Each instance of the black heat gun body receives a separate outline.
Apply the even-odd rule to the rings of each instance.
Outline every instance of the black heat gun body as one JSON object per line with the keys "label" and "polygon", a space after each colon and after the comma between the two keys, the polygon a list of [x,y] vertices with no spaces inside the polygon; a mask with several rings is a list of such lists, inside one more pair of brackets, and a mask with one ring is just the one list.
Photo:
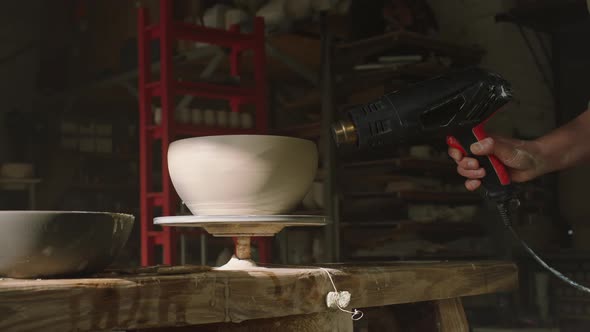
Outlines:
{"label": "black heat gun body", "polygon": [[477,159],[486,172],[482,182],[489,198],[496,200],[509,200],[512,193],[509,176],[503,164],[494,156],[474,156],[470,150],[470,145],[487,137],[482,126],[492,115],[513,97],[509,83],[497,75],[478,68],[472,68],[431,79],[388,94],[375,101],[350,109],[347,113],[348,119],[335,124],[333,132],[335,140],[338,144],[345,143],[355,143],[361,149],[393,144],[412,143],[445,137],[449,145],[459,149],[466,155]]}

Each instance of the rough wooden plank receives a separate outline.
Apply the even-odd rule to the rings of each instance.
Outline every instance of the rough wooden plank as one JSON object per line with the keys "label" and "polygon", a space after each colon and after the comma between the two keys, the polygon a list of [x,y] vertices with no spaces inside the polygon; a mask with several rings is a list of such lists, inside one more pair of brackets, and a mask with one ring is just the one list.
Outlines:
{"label": "rough wooden plank", "polygon": [[459,298],[447,299],[436,301],[436,310],[439,327],[439,332],[469,332],[469,328],[460,297]]}
{"label": "rough wooden plank", "polygon": [[[301,315],[264,319],[251,320],[240,323],[220,323],[183,327],[176,328],[174,332],[191,332],[195,331],[204,332],[273,332],[277,331],[286,332],[353,332],[353,322],[349,314],[338,311],[330,311],[305,315]],[[160,332],[169,331],[169,327],[160,329],[150,329],[145,331],[154,332]]]}
{"label": "rough wooden plank", "polygon": [[[70,330],[123,329],[191,325],[221,322],[240,322],[246,320],[326,312],[325,297],[332,288],[325,271],[315,268],[259,268],[251,271],[212,271],[174,275],[147,274],[104,278],[53,280],[21,280],[7,279],[0,281],[0,331]],[[330,265],[330,271],[339,290],[347,290],[352,293],[351,307],[357,308],[443,299],[511,290],[517,288],[517,268],[513,263],[503,262],[404,262],[388,264],[372,264],[352,266]]]}

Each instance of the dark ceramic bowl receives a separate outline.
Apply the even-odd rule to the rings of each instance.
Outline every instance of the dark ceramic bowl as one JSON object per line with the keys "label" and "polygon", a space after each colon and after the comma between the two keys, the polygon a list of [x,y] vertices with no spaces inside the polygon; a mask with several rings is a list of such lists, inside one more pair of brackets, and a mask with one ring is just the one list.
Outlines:
{"label": "dark ceramic bowl", "polygon": [[0,275],[5,277],[24,278],[79,276],[101,271],[111,263],[125,244],[131,232],[135,216],[116,213],[94,212],[40,211],[0,211]]}

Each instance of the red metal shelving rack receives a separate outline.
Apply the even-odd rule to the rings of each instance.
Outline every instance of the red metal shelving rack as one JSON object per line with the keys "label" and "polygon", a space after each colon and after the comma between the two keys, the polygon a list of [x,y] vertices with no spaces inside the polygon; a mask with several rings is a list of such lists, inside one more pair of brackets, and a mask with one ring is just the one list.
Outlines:
{"label": "red metal shelving rack", "polygon": [[[239,27],[235,26],[228,31],[220,29],[208,28],[173,20],[172,0],[160,0],[159,24],[150,24],[147,9],[143,7],[138,7],[138,63],[139,81],[138,88],[139,102],[140,176],[141,262],[143,266],[155,264],[154,252],[157,245],[162,246],[163,264],[175,264],[178,232],[173,228],[165,227],[161,230],[155,230],[152,223],[155,208],[160,207],[162,215],[175,215],[178,200],[169,177],[166,157],[169,144],[178,136],[199,136],[246,133],[266,133],[268,128],[267,103],[267,88],[264,22],[262,18],[255,18],[253,32],[247,34],[239,32]],[[254,72],[255,87],[227,86],[207,83],[179,81],[172,76],[172,57],[173,43],[177,40],[186,40],[217,45],[230,49],[231,74],[238,77],[240,73],[239,60],[241,52],[248,49],[253,50]],[[229,100],[232,112],[239,112],[242,104],[254,104],[256,108],[255,121],[255,128],[247,130],[199,127],[174,123],[174,98],[178,95],[190,95],[204,98]],[[155,192],[152,177],[153,146],[156,140],[161,140],[162,190]],[[160,78],[156,81],[152,80],[150,68],[150,42],[154,39],[160,39]],[[151,113],[152,100],[155,96],[161,100],[162,117],[160,125],[153,124]],[[270,262],[270,247],[267,238],[258,241],[260,262]]]}

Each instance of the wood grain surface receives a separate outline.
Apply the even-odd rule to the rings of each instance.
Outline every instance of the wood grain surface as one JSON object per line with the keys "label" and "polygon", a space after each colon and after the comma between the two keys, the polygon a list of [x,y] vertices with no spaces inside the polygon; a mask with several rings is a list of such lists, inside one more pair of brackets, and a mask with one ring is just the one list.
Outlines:
{"label": "wood grain surface", "polygon": [[440,332],[469,332],[469,327],[462,304],[460,297],[452,299],[447,299],[439,300],[435,302],[438,323]]}
{"label": "wood grain surface", "polygon": [[[313,267],[297,268],[259,268],[247,271],[219,271],[196,268],[179,269],[179,274],[172,274],[172,270],[165,270],[166,274],[157,273],[158,269],[137,270],[139,274],[120,273],[97,278],[49,280],[27,280],[5,279],[0,281],[0,331],[30,331],[124,329],[192,325],[222,322],[239,322],[247,320],[326,312],[325,295],[333,289],[325,271]],[[324,266],[330,271],[339,290],[348,290],[352,295],[351,308],[359,308],[444,299],[512,290],[517,287],[517,267],[511,262],[416,262],[380,263],[350,266],[337,264]]]}
{"label": "wood grain surface", "polygon": [[[338,311],[331,311],[304,315],[297,315],[284,317],[250,320],[239,323],[218,323],[180,327],[174,329],[175,332],[192,332],[196,331],[203,332],[273,332],[277,331],[284,332],[353,332],[353,323],[349,314]],[[165,328],[141,329],[135,332],[169,332],[170,328]]]}

